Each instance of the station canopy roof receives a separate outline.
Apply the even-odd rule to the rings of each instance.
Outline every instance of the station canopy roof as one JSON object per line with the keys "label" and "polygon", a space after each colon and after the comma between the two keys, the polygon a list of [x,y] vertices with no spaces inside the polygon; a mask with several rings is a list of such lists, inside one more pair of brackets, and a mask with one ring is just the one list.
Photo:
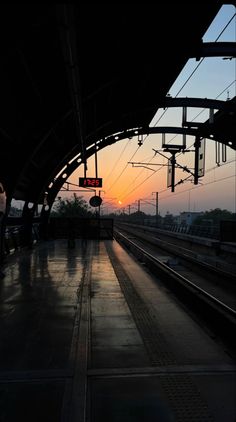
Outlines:
{"label": "station canopy roof", "polygon": [[[166,2],[135,4],[53,4],[1,5],[0,22],[1,63],[0,68],[0,94],[1,108],[0,131],[1,142],[0,165],[0,180],[4,185],[9,197],[32,201],[39,201],[49,184],[68,161],[80,152],[85,156],[87,147],[96,141],[126,129],[148,126],[157,110],[157,106],[167,94],[171,86],[190,57],[194,57],[203,36],[223,3],[217,2],[173,3]],[[219,116],[218,123],[220,128],[224,123],[219,122],[225,117]]]}

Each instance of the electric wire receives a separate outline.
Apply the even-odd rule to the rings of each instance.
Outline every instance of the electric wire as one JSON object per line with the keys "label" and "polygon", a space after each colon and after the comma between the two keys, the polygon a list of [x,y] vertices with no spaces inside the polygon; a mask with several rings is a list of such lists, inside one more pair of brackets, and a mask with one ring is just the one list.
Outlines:
{"label": "electric wire", "polygon": [[[206,57],[203,57],[195,68],[181,87],[175,96],[175,98],[176,98],[186,85],[192,77],[201,64],[205,58]],[[218,40],[223,33],[231,22],[232,21],[236,14],[234,14],[224,27],[220,33],[217,37],[214,42],[218,41]],[[128,165],[128,162],[123,169],[120,174],[115,180],[112,185],[109,189],[109,191],[120,178],[123,174],[126,169],[127,169]],[[166,108],[157,121],[154,125],[155,126],[157,125],[166,112],[167,112],[168,108]],[[128,160],[131,161],[132,159],[136,154],[139,148],[139,146],[135,151],[131,158]],[[144,138],[143,142],[145,141],[148,136],[148,135]],[[177,135],[175,135],[169,142],[174,139]],[[219,97],[227,88],[216,98],[220,98]],[[140,175],[144,170],[143,168],[140,172]],[[228,86],[230,87],[232,84],[232,83]],[[197,118],[198,116],[194,117]],[[181,154],[180,152],[179,156]]]}
{"label": "electric wire", "polygon": [[[121,177],[128,166],[130,164],[126,163],[125,167],[123,169],[116,179],[115,180],[110,187],[110,188],[107,189],[107,192],[111,190],[111,189],[116,183],[120,178]],[[135,156],[136,153],[139,148],[140,147],[138,147],[132,156],[131,159]]]}
{"label": "electric wire", "polygon": [[[220,179],[215,180],[215,181],[202,184],[190,189],[173,194],[173,193],[167,197],[172,197],[178,194],[180,194],[187,191],[191,191],[192,189],[196,189],[197,187],[204,186],[234,177],[235,177],[235,214],[236,212],[236,160],[232,160],[226,163],[222,164],[221,163],[221,168],[224,165],[231,164],[229,163],[235,162],[235,175]],[[156,172],[161,170],[161,168],[160,168],[154,172],[150,175],[142,182],[137,186],[130,191],[129,194],[131,193],[143,184],[147,180],[155,174]],[[215,41],[217,41],[236,15],[235,13],[230,20],[225,26],[221,32],[218,36]],[[227,90],[235,83],[236,79],[230,83],[216,98],[217,99]],[[194,117],[191,121],[194,121],[201,114],[205,111],[204,109]],[[215,165],[212,169],[209,169],[205,172],[207,173],[219,167]],[[190,76],[192,76],[195,72],[203,60],[202,60],[195,69]],[[169,189],[163,189],[165,190],[159,192],[159,194],[166,192]],[[161,117],[163,117],[164,113],[163,113],[155,125],[160,121]],[[171,142],[177,135],[176,135],[168,142]],[[236,63],[235,65],[235,77],[236,75]],[[185,86],[189,79],[188,79],[182,88]],[[190,179],[188,178],[192,176],[188,176],[185,180]],[[176,95],[176,96],[180,93],[180,89]],[[177,157],[183,153],[181,151],[181,153],[177,155]],[[193,145],[193,144],[189,147],[190,149]],[[168,111],[166,109],[164,112]],[[162,198],[160,199],[166,199],[164,198],[166,197]],[[236,91],[236,86],[235,89]]]}
{"label": "electric wire", "polygon": [[[124,201],[124,198],[131,194],[132,193],[149,179],[156,173],[161,170],[162,170],[162,167],[161,167],[151,174],[144,180],[138,185],[135,187],[130,191],[129,191],[127,195],[123,197],[122,195],[121,197],[122,201]],[[221,163],[221,167],[232,163],[236,160],[232,160],[222,164]],[[218,168],[218,166],[214,166],[213,168],[207,170],[206,173],[208,173]],[[165,188],[165,189],[159,192],[159,194],[166,192],[170,189],[169,188]],[[192,176],[188,176],[188,178],[190,177]],[[170,195],[174,195],[173,193]],[[181,190],[180,194],[182,192]]]}
{"label": "electric wire", "polygon": [[[236,79],[235,79],[222,91],[221,91],[215,99],[217,99],[226,91],[236,82]],[[121,195],[121,199],[125,200],[124,199],[128,194],[132,193],[135,189],[136,188],[132,188],[134,189],[125,196],[123,194],[126,192],[127,188]],[[204,109],[194,117],[191,121],[191,122],[193,121],[204,111]],[[175,135],[170,139],[169,143],[170,142],[179,135]],[[141,186],[149,177],[145,179],[144,179],[143,183],[139,184],[137,187],[137,188]],[[176,158],[183,154],[183,152],[180,152],[180,153],[176,155]],[[155,174],[158,170],[159,172],[164,166],[155,171]],[[189,146],[189,150],[192,146],[193,148],[194,143]],[[235,196],[236,194],[236,181],[235,183]],[[236,208],[236,201],[235,203],[235,210]],[[141,176],[142,171],[139,173]],[[155,175],[154,174],[154,171],[153,173],[151,176]],[[135,180],[136,180],[138,176],[137,176]],[[148,164],[151,162],[147,163]],[[236,173],[236,170],[235,171]]]}
{"label": "electric wire", "polygon": [[[161,200],[167,198],[172,197],[176,195],[181,194],[185,192],[188,192],[195,189],[200,187],[201,186],[207,186],[207,185],[231,178],[234,176],[227,176],[227,177],[219,179],[217,179],[213,181],[201,184],[186,190],[173,193],[172,193],[166,197],[162,198],[161,199]],[[221,164],[221,167],[225,166],[229,164],[235,163],[236,165],[236,159],[233,159],[225,163]],[[213,171],[218,168],[218,166],[214,166],[206,171],[206,173],[211,173],[209,172]],[[159,191],[159,195],[168,191],[170,189],[166,188],[161,191]],[[188,176],[185,180],[189,179],[192,176]],[[146,198],[149,199],[151,198]]]}
{"label": "electric wire", "polygon": [[[216,97],[214,98],[217,99],[226,91],[234,84],[235,84],[236,80],[236,79],[235,79]],[[189,122],[192,122],[200,115],[206,110],[204,109],[203,109]],[[179,135],[177,134],[173,136],[168,142],[169,143]],[[176,158],[183,154],[183,152],[180,152],[180,153],[176,155]],[[187,148],[189,149],[193,147],[194,145],[194,143],[192,144]]]}
{"label": "electric wire", "polygon": [[126,149],[130,142],[129,138],[127,141],[127,142],[121,152],[114,164],[109,173],[106,177],[108,180],[109,178],[113,172],[115,168],[120,160]]}
{"label": "electric wire", "polygon": [[[208,182],[203,184],[197,185],[194,187],[193,187],[190,189],[182,190],[184,191],[175,192],[169,195],[162,198],[160,199],[163,200],[164,200],[170,197],[171,197],[182,194],[183,193],[203,187],[207,186],[208,185],[220,182],[234,177],[236,176],[232,175],[231,176],[227,176],[223,178],[217,179],[213,181]],[[162,191],[158,193],[161,193],[165,191]]]}
{"label": "electric wire", "polygon": [[234,14],[222,30],[218,36],[215,40],[215,42],[218,41],[218,40],[221,36],[225,30],[229,25],[232,21],[236,15],[236,13],[234,13]]}
{"label": "electric wire", "polygon": [[[164,200],[174,196],[180,195],[184,193],[189,192],[193,190],[197,189],[201,187],[205,187],[205,186],[209,185],[230,179],[234,177],[235,177],[234,173],[233,175],[228,176],[218,179],[205,183],[200,184],[195,186],[190,189],[186,189],[178,192],[171,193],[170,195],[165,196],[160,200]],[[160,194],[167,192],[168,189],[164,189],[164,190],[158,192],[160,196]],[[145,200],[141,198],[140,201],[148,202],[148,201]],[[151,205],[155,206],[156,205],[149,202],[150,205]],[[189,175],[185,180],[189,179],[190,177]],[[234,160],[232,161],[236,162],[236,160]],[[151,200],[151,198],[149,198],[147,199]]]}
{"label": "electric wire", "polygon": [[[132,184],[135,183],[136,180],[141,176],[144,171],[144,167],[138,174],[132,182]],[[123,197],[126,197],[124,195],[129,188],[131,186],[129,185],[128,186],[127,185],[125,189],[120,195],[122,200]],[[151,158],[147,164],[147,165],[151,163],[152,159],[155,157],[155,153]],[[152,171],[156,172],[155,170]],[[128,163],[129,165],[129,162]]]}

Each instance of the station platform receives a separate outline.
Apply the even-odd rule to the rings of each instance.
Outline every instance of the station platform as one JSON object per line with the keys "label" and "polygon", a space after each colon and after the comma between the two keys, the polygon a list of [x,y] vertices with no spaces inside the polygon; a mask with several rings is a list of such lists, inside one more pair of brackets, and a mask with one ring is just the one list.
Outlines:
{"label": "station platform", "polygon": [[0,285],[0,421],[14,422],[19,420],[39,422],[89,421],[93,422],[134,421],[150,422],[199,421],[234,422],[236,418],[236,371],[235,358],[230,350],[201,325],[195,316],[189,314],[185,308],[165,287],[158,278],[152,275],[114,240],[81,240],[76,240],[74,248],[68,248],[66,239],[40,243],[30,250],[23,250],[11,256],[4,270],[5,276]]}

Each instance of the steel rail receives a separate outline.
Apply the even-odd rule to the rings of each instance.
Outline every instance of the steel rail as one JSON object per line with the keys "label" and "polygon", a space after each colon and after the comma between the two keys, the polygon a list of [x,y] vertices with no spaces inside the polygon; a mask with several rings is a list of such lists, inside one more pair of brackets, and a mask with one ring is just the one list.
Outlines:
{"label": "steel rail", "polygon": [[159,269],[167,273],[172,276],[175,280],[180,282],[182,286],[187,286],[191,288],[205,299],[206,299],[218,309],[216,310],[223,312],[228,317],[233,318],[233,323],[236,324],[236,311],[213,296],[201,288],[172,269],[145,250],[139,246],[134,242],[120,232],[115,230],[115,238],[120,237],[125,243],[134,247],[140,253],[146,258],[156,265]]}
{"label": "steel rail", "polygon": [[225,270],[220,267],[215,266],[196,257],[197,253],[193,251],[189,251],[184,247],[178,245],[178,252],[176,252],[176,244],[167,241],[159,238],[155,235],[155,231],[151,231],[149,227],[138,226],[128,227],[124,227],[124,231],[129,231],[127,232],[133,234],[133,230],[137,229],[139,231],[138,235],[136,230],[135,234],[138,238],[146,241],[151,245],[167,251],[175,256],[179,257],[179,258],[198,266],[205,270],[206,270],[214,275],[219,275],[223,277],[228,282],[236,282],[236,276],[231,272]]}

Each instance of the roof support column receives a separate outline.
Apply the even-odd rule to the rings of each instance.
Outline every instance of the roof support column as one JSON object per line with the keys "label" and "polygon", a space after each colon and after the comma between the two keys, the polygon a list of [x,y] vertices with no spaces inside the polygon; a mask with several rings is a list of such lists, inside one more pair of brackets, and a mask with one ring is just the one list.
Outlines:
{"label": "roof support column", "polygon": [[23,246],[26,246],[31,247],[33,243],[32,232],[33,223],[33,219],[37,203],[30,205],[32,204],[27,201],[26,201],[23,208],[22,215],[22,223],[23,227],[22,242]]}

